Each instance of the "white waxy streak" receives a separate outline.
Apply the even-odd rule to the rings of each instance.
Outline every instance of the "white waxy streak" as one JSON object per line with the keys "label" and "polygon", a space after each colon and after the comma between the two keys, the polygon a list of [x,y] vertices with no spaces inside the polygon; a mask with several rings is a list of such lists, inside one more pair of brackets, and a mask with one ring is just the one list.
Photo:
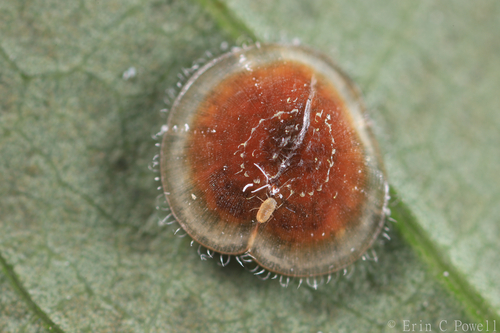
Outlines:
{"label": "white waxy streak", "polygon": [[[294,151],[302,144],[308,129],[310,125],[310,117],[312,106],[312,102],[316,92],[316,83],[317,81],[314,74],[311,79],[310,88],[310,92],[306,103],[303,120],[302,127],[300,131],[296,140],[295,141],[290,153],[288,155],[282,162],[276,175],[270,177],[274,179],[281,175],[284,170],[288,167],[288,163],[289,161],[295,153]],[[295,127],[298,129],[299,124]]]}
{"label": "white waxy streak", "polygon": [[310,116],[312,105],[312,101],[314,97],[315,93],[316,78],[315,78],[314,74],[311,79],[311,83],[310,85],[311,87],[309,96],[307,101],[304,113],[303,124],[297,140],[294,145],[292,149],[293,150],[297,149],[302,143],[306,134],[307,131],[310,125]]}
{"label": "white waxy streak", "polygon": [[243,192],[245,192],[247,188],[248,188],[254,185],[253,183],[248,183],[250,184],[245,185],[243,189]]}

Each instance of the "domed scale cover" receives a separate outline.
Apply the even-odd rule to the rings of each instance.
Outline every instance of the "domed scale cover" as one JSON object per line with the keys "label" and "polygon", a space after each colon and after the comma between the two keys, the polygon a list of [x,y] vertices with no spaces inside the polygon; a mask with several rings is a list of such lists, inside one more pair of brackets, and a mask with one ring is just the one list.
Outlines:
{"label": "domed scale cover", "polygon": [[326,57],[305,47],[298,46],[258,44],[248,48],[236,49],[213,60],[197,71],[184,86],[171,109],[161,148],[161,175],[163,187],[173,214],[184,230],[201,245],[220,253],[234,255],[248,253],[264,268],[283,275],[305,277],[327,274],[345,267],[363,255],[379,234],[384,223],[388,188],[377,146],[368,125],[359,93],[350,80]]}

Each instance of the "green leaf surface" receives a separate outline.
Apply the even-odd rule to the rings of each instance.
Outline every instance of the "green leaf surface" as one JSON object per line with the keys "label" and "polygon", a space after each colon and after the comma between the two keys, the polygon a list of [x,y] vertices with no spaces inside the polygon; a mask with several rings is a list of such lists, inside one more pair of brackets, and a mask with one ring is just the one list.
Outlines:
{"label": "green leaf surface", "polygon": [[[260,1],[94,1],[0,1],[0,332],[60,331],[65,332],[280,332],[400,332],[406,320],[431,324],[435,332],[443,319],[452,331],[455,320],[474,322],[499,318],[500,268],[495,262],[498,255],[499,178],[497,174],[500,106],[496,93],[500,84],[499,5],[495,1],[461,2],[420,2]],[[357,262],[348,278],[342,276],[316,291],[306,286],[282,288],[276,280],[261,281],[235,263],[221,269],[214,260],[201,261],[189,239],[174,236],[170,227],[160,225],[155,201],[158,184],[147,167],[157,150],[151,137],[165,119],[158,115],[170,88],[175,89],[180,73],[202,57],[220,53],[221,45],[232,45],[250,38],[266,41],[300,41],[326,52],[346,70],[363,91],[382,148],[392,186],[398,193],[398,200],[392,208],[399,222],[388,232],[393,240],[375,245],[379,262]],[[394,319],[396,328],[387,324]]]}

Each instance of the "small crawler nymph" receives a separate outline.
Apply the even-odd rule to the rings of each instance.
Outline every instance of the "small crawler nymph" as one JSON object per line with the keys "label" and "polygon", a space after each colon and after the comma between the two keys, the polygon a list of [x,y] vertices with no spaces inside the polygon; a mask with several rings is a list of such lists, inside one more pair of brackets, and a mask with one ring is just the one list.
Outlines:
{"label": "small crawler nymph", "polygon": [[268,198],[264,201],[263,201],[256,215],[256,218],[259,223],[264,223],[268,221],[272,215],[276,208],[277,204],[276,200],[273,198]]}

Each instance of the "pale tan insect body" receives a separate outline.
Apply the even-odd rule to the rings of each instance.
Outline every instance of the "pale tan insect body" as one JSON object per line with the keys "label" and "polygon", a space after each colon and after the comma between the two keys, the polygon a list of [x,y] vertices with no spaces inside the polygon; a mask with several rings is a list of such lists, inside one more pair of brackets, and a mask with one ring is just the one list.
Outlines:
{"label": "pale tan insect body", "polygon": [[277,205],[276,199],[272,198],[268,198],[264,201],[263,201],[256,215],[256,218],[259,223],[263,223],[267,222],[275,210]]}

